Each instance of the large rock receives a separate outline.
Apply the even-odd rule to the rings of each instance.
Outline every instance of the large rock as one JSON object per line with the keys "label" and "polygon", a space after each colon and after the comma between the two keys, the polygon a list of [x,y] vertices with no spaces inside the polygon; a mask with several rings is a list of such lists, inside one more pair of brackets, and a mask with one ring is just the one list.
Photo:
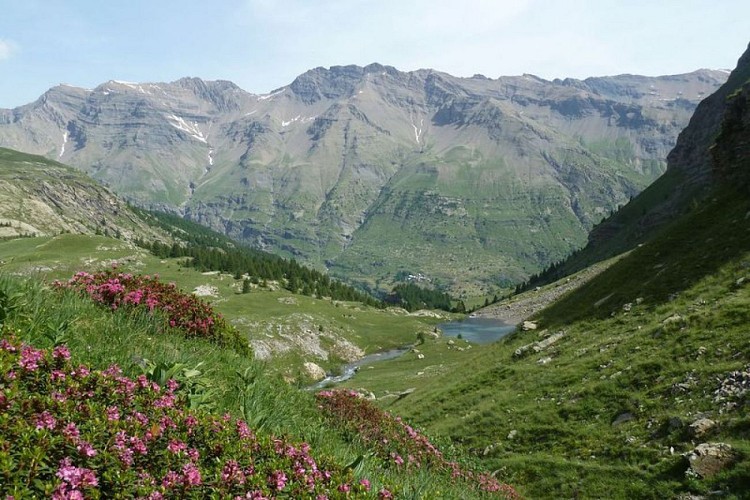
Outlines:
{"label": "large rock", "polygon": [[735,453],[730,445],[725,443],[703,443],[698,445],[695,449],[686,455],[690,464],[688,472],[702,478],[709,478],[731,465],[735,459]]}
{"label": "large rock", "polygon": [[305,362],[303,365],[303,370],[305,375],[312,380],[317,381],[324,379],[326,377],[326,373],[324,369],[315,363],[311,362]]}
{"label": "large rock", "polygon": [[699,438],[703,437],[716,427],[716,422],[710,419],[706,418],[702,418],[697,420],[690,424],[688,431],[691,436],[695,438]]}
{"label": "large rock", "polygon": [[559,331],[540,341],[535,342],[522,346],[515,350],[514,357],[522,357],[531,352],[538,353],[553,345],[558,341],[565,336],[564,331]]}

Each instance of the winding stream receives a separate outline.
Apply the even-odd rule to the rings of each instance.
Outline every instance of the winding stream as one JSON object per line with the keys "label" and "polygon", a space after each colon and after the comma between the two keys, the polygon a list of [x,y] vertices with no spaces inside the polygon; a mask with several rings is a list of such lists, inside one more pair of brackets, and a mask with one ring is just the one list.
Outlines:
{"label": "winding stream", "polygon": [[360,359],[342,366],[342,374],[338,375],[329,375],[315,384],[308,387],[308,390],[317,390],[322,388],[331,383],[340,383],[353,377],[360,367],[375,362],[397,358],[410,350],[412,346],[409,346],[367,355]]}
{"label": "winding stream", "polygon": [[[475,318],[469,317],[463,320],[443,323],[438,325],[444,336],[449,337],[458,337],[476,344],[488,344],[503,338],[514,330],[516,326],[491,318]],[[307,390],[317,390],[323,388],[327,385],[345,381],[353,377],[360,367],[377,362],[396,358],[411,350],[411,345],[400,348],[368,355],[356,361],[343,365],[341,375],[329,375],[315,384],[308,387]]]}

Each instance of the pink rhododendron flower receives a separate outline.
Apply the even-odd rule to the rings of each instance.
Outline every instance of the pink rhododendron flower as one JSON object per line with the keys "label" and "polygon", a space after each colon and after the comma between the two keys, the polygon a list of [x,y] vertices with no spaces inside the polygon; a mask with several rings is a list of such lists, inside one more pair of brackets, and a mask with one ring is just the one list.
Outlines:
{"label": "pink rhododendron flower", "polygon": [[60,463],[56,476],[73,488],[87,487],[94,486],[98,486],[98,480],[94,472],[89,469],[76,467],[72,465],[72,459],[67,457],[60,462]]}
{"label": "pink rhododendron flower", "polygon": [[67,346],[62,345],[54,348],[52,355],[54,359],[70,360],[70,352]]}
{"label": "pink rhododendron flower", "polygon": [[199,470],[193,463],[187,463],[183,468],[183,484],[189,486],[200,485],[202,481],[201,475]]}
{"label": "pink rhododendron flower", "polygon": [[24,346],[21,352],[21,356],[19,362],[19,366],[24,369],[28,371],[36,371],[38,368],[38,364],[42,361],[43,357],[43,351],[35,349],[29,346]]}
{"label": "pink rhododendron flower", "polygon": [[106,408],[106,414],[107,420],[112,421],[117,421],[120,419],[120,415],[119,410],[116,406],[110,406]]}
{"label": "pink rhododendron flower", "polygon": [[77,449],[80,454],[86,457],[93,457],[97,455],[97,450],[89,443],[85,441],[79,441],[81,442],[77,445]]}
{"label": "pink rhododendron flower", "polygon": [[56,426],[56,420],[52,414],[47,411],[45,411],[36,415],[35,422],[36,428],[37,430],[46,429],[53,430]]}

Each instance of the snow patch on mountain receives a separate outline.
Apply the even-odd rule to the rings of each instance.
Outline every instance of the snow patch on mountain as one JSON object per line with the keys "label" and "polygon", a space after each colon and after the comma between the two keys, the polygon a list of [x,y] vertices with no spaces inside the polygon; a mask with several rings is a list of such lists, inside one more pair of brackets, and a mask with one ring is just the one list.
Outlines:
{"label": "snow patch on mountain", "polygon": [[423,129],[424,121],[424,119],[421,119],[420,122],[419,127],[415,124],[413,119],[412,118],[411,123],[412,127],[414,128],[415,140],[417,144],[420,144],[420,140]]}
{"label": "snow patch on mountain", "polygon": [[268,94],[262,95],[257,96],[257,101],[259,101],[271,99],[280,94],[284,92],[285,89],[282,89]]}
{"label": "snow patch on mountain", "polygon": [[63,143],[62,143],[58,157],[58,159],[62,158],[62,155],[63,157],[65,151],[65,147],[68,141],[68,133],[66,130],[63,135]]}
{"label": "snow patch on mountain", "polygon": [[281,120],[283,121],[281,123],[282,127],[286,127],[290,125],[295,122],[304,123],[310,122],[314,120],[317,116],[305,117],[300,116],[302,115],[297,115],[297,116],[288,121]]}
{"label": "snow patch on mountain", "polygon": [[171,114],[166,116],[172,126],[180,130],[185,132],[195,139],[205,143],[208,143],[206,138],[200,129],[197,122],[190,123],[181,117]]}

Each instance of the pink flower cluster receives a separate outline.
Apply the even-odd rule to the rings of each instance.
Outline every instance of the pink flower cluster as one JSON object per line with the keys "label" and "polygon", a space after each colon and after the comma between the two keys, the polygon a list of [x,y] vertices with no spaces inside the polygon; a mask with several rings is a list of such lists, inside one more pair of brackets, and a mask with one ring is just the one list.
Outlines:
{"label": "pink flower cluster", "polygon": [[182,292],[172,283],[166,284],[159,281],[158,276],[136,275],[108,270],[94,274],[82,271],[77,273],[66,282],[55,281],[53,286],[59,289],[69,289],[74,290],[98,303],[115,310],[122,308],[144,308],[150,312],[157,310],[166,314],[168,323],[171,327],[182,330],[186,335],[203,337],[216,341],[221,344],[237,348],[245,354],[249,352],[246,339],[242,339],[236,330],[226,323],[222,316],[214,311],[210,305],[193,295]]}
{"label": "pink flower cluster", "polygon": [[482,491],[496,493],[506,498],[518,498],[518,494],[509,485],[501,483],[495,478],[487,474],[479,474],[461,467],[457,462],[446,459],[440,450],[430,442],[428,438],[403,421],[400,417],[395,417],[362,398],[357,392],[348,390],[329,390],[318,392],[317,398],[321,411],[331,424],[337,427],[349,438],[359,440],[373,449],[386,466],[411,469],[426,467],[449,474],[452,480],[462,480]]}
{"label": "pink flower cluster", "polygon": [[349,498],[365,494],[371,485],[365,480],[356,483],[351,473],[325,457],[313,457],[310,446],[254,432],[245,421],[188,409],[185,397],[178,392],[178,384],[171,381],[162,387],[143,377],[132,379],[124,376],[116,365],[100,372],[72,364],[67,348],[40,350],[5,337],[0,342],[0,434],[3,444],[0,448],[0,497],[106,498],[113,497],[146,498],[186,497],[197,498],[273,498],[279,496],[291,498]]}

